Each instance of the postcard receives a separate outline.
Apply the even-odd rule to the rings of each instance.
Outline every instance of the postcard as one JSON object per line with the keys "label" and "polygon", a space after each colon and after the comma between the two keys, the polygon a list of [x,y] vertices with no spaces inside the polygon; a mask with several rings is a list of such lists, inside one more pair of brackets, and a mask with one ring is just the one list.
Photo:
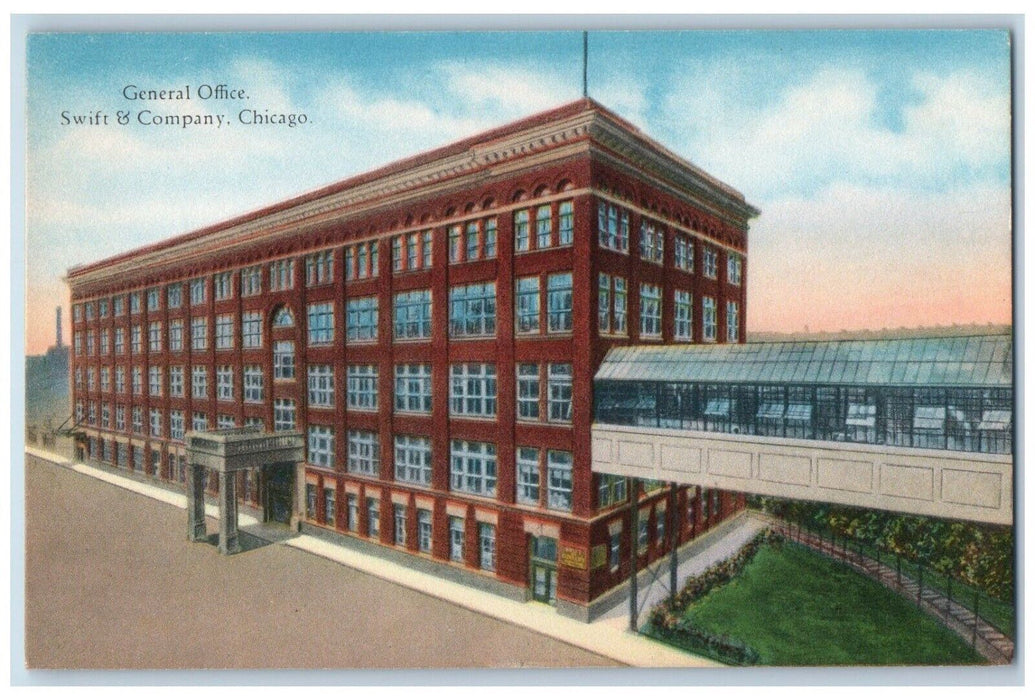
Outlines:
{"label": "postcard", "polygon": [[26,41],[25,665],[29,670],[406,669],[657,667],[738,671],[744,667],[1010,667],[1016,639],[1011,31],[1007,29],[728,29],[677,30],[89,32],[30,32]]}

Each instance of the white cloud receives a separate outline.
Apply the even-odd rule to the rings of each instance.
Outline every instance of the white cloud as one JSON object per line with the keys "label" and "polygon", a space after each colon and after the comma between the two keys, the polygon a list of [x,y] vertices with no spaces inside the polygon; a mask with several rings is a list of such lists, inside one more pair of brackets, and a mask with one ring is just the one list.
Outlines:
{"label": "white cloud", "polygon": [[894,181],[914,188],[943,187],[962,176],[1004,177],[1009,158],[1009,102],[999,89],[966,72],[938,77],[921,73],[912,78],[916,101],[900,106],[902,129],[891,128],[882,114],[878,85],[862,71],[825,68],[812,73],[804,83],[791,84],[770,99],[744,100],[744,76],[736,72],[726,76],[727,66],[698,66],[684,77],[669,96],[666,108],[669,113],[690,115],[685,129],[669,127],[675,134],[683,133],[681,149],[697,162],[749,194],[761,198],[788,191],[805,191],[837,180]]}

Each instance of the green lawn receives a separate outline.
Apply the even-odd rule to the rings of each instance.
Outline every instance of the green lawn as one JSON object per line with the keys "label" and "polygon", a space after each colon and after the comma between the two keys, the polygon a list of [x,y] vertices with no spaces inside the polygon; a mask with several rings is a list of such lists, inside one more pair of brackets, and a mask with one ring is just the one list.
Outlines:
{"label": "green lawn", "polygon": [[931,665],[981,663],[985,662],[962,639],[897,595],[847,567],[790,542],[780,547],[764,546],[736,580],[713,591],[685,612],[695,626],[716,634],[726,634],[748,644],[760,653],[763,665],[892,665],[912,664]]}

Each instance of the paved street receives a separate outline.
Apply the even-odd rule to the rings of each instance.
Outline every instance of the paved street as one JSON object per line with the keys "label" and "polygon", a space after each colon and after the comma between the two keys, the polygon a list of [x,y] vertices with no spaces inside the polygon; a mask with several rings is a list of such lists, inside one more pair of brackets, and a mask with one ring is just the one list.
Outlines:
{"label": "paved street", "polygon": [[26,658],[30,668],[224,668],[553,667],[615,665],[610,660],[522,628],[516,627],[286,546],[265,545],[231,557],[221,557],[214,547],[188,543],[184,511],[59,467],[26,454]]}

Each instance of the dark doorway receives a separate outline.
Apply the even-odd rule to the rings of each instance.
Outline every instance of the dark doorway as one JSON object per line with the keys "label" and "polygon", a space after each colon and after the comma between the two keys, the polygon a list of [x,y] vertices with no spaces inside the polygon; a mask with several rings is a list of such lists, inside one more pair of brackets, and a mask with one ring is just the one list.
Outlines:
{"label": "dark doorway", "polygon": [[289,463],[269,465],[263,469],[263,518],[265,522],[277,522],[285,524],[290,524],[292,514],[294,473],[294,465]]}
{"label": "dark doorway", "polygon": [[529,543],[530,558],[529,567],[530,578],[529,582],[533,599],[542,602],[556,605],[557,574],[557,541],[552,538],[531,536]]}

